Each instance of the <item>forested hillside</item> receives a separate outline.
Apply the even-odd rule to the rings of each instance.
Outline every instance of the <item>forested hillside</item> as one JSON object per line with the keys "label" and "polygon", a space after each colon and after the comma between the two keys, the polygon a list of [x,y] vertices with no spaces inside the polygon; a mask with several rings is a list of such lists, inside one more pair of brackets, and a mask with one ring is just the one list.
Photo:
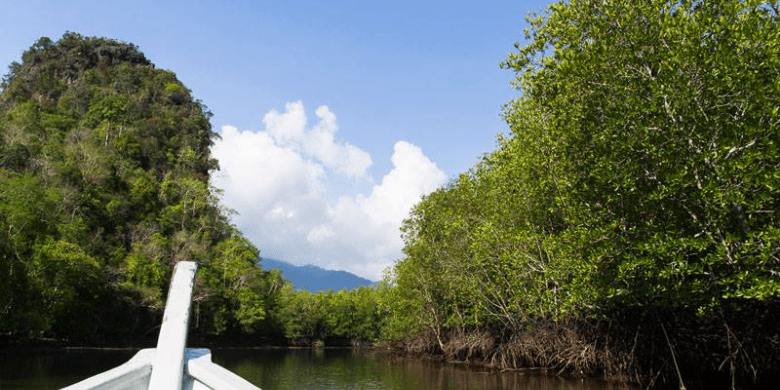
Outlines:
{"label": "forested hillside", "polygon": [[557,372],[587,373],[640,382],[677,386],[681,376],[694,384],[709,379],[746,386],[770,382],[780,370],[780,313],[780,26],[777,3],[761,1],[635,2],[573,0],[552,5],[545,13],[529,17],[525,45],[508,55],[502,66],[518,75],[515,84],[522,94],[503,109],[512,133],[498,140],[498,148],[472,169],[419,203],[403,226],[405,258],[395,266],[390,281],[388,336],[404,342],[407,350],[510,367],[544,366]]}
{"label": "forested hillside", "polygon": [[375,283],[367,279],[362,278],[346,271],[328,270],[312,265],[296,266],[284,261],[271,258],[263,258],[263,268],[270,270],[273,269],[278,269],[284,278],[288,280],[292,283],[294,288],[299,290],[304,289],[313,292],[321,290],[326,291],[330,289],[337,291],[343,289],[356,289],[362,286],[368,287]]}
{"label": "forested hillside", "polygon": [[196,290],[194,321],[197,333],[220,334],[238,329],[251,330],[264,316],[273,291],[284,283],[278,274],[265,273],[257,264],[259,253],[230,223],[225,212],[218,207],[217,194],[208,184],[210,172],[218,167],[208,150],[215,135],[209,122],[210,113],[170,71],[157,69],[134,45],[110,39],[85,37],[68,32],[57,42],[42,37],[24,54],[21,63],[13,63],[3,81],[0,102],[0,334],[15,337],[43,337],[86,342],[119,342],[155,337],[173,264],[186,258],[201,264]]}
{"label": "forested hillside", "polygon": [[218,191],[209,187],[209,174],[219,167],[208,151],[216,134],[212,131],[207,108],[170,71],[157,69],[134,45],[106,38],[85,37],[67,32],[58,42],[42,37],[23,55],[22,63],[13,63],[2,82],[0,100],[0,335],[12,341],[51,339],[72,344],[136,345],[155,341],[174,263],[183,260],[198,261],[191,334],[193,340],[255,346],[261,343],[320,343],[324,340],[378,339],[381,324],[376,289],[365,288],[335,292],[296,291],[278,270],[263,271],[258,250],[229,222],[229,214],[218,205]]}

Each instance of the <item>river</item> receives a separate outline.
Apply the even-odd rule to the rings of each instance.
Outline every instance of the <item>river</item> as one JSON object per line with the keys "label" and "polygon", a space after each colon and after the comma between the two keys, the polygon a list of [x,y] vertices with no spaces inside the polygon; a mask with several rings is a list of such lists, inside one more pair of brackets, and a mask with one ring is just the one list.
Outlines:
{"label": "river", "polygon": [[[512,371],[498,372],[417,359],[395,359],[382,352],[357,353],[349,349],[212,349],[213,361],[238,374],[264,390],[368,389],[377,390],[413,389],[428,390],[492,390],[618,390],[626,387],[595,379],[564,379],[531,371]],[[69,349],[64,351],[44,353],[40,352],[0,351],[0,390],[47,390],[58,389],[125,362],[134,354],[135,350],[97,350]]]}

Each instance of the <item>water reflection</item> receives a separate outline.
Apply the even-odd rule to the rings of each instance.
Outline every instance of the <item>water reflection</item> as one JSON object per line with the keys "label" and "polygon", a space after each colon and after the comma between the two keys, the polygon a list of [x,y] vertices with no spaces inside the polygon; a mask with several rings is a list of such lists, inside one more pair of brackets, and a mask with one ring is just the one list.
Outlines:
{"label": "water reflection", "polygon": [[388,390],[403,389],[458,390],[605,390],[626,389],[626,387],[594,379],[568,380],[544,375],[531,371],[510,371],[500,372],[472,369],[468,367],[415,359],[393,359],[382,353],[357,353],[344,349],[320,349],[316,350],[300,349],[286,350],[261,349],[257,350],[213,350],[214,361],[235,372],[265,390],[374,389]]}
{"label": "water reflection", "polygon": [[[510,371],[500,372],[472,369],[462,365],[444,364],[428,360],[408,359],[394,359],[382,352],[356,353],[348,349],[327,349],[212,349],[214,361],[248,380],[264,390],[307,390],[340,389],[393,390],[400,389],[449,390],[617,390],[625,387],[594,379],[578,380],[565,380],[532,372]],[[0,350],[0,390],[48,390],[61,388],[121,364],[131,358],[136,350],[72,350],[46,353]]]}
{"label": "water reflection", "polygon": [[71,349],[45,352],[39,351],[31,351],[19,348],[0,350],[0,390],[49,390],[62,388],[88,377],[120,365],[128,360],[135,354],[136,350],[113,350]]}

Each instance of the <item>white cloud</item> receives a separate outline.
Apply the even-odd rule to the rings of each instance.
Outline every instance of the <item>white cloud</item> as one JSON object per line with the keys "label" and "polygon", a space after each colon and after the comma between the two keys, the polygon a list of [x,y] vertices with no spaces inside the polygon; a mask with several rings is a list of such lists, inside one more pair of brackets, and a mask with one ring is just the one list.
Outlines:
{"label": "white cloud", "polygon": [[311,161],[306,160],[294,149],[281,146],[266,132],[241,131],[231,126],[222,126],[222,140],[216,142],[211,151],[219,160],[221,171],[215,174],[216,182],[230,192],[231,204],[238,208],[251,210],[262,205],[273,203],[290,195],[319,198],[323,192],[322,183],[325,173],[323,167]]}
{"label": "white cloud", "polygon": [[302,143],[305,137],[305,126],[307,121],[303,106],[301,102],[293,102],[285,104],[285,113],[280,113],[274,109],[269,112],[263,117],[263,121],[266,126],[266,132],[278,145],[283,147],[290,146],[294,147]]}
{"label": "white cloud", "polygon": [[315,158],[326,167],[335,169],[339,172],[353,178],[364,177],[367,169],[373,164],[369,154],[346,142],[340,143],[335,142],[335,134],[338,129],[335,115],[325,106],[319,107],[315,113],[320,120],[309,132],[305,128],[307,121],[302,102],[295,102],[285,104],[286,113],[282,113],[272,110],[264,116],[263,121],[266,126],[266,131],[280,147],[288,147],[307,156]]}
{"label": "white cloud", "polygon": [[402,243],[399,230],[402,222],[407,216],[412,207],[426,194],[445,183],[446,175],[424,155],[419,147],[404,141],[400,141],[395,144],[391,160],[394,168],[383,177],[381,184],[374,186],[368,197],[361,194],[351,197],[342,197],[335,206],[329,208],[329,215],[332,225],[341,237],[350,238],[347,244],[359,248],[363,248],[362,253],[367,262],[361,268],[361,272],[380,275],[384,268],[391,266],[401,255]]}
{"label": "white cloud", "polygon": [[307,235],[307,240],[311,243],[317,244],[322,242],[333,237],[335,233],[331,227],[326,225],[320,225],[322,226],[317,226],[311,229]]}
{"label": "white cloud", "polygon": [[411,208],[420,198],[443,184],[446,178],[444,173],[424,155],[419,147],[403,141],[396,142],[391,160],[394,166],[369,193],[343,196],[334,204],[327,201],[325,188],[332,183],[340,182],[339,175],[356,180],[368,180],[365,170],[373,164],[369,154],[355,146],[336,139],[336,117],[325,105],[316,109],[318,122],[309,130],[303,105],[297,102],[286,104],[284,114],[273,110],[264,116],[265,131],[240,131],[234,127],[225,126],[212,149],[213,155],[220,161],[221,171],[213,174],[213,184],[224,190],[223,203],[240,214],[233,220],[247,237],[258,245],[263,255],[280,258],[298,264],[314,264],[333,269],[342,269],[378,281],[383,270],[400,257],[402,245],[399,228]]}

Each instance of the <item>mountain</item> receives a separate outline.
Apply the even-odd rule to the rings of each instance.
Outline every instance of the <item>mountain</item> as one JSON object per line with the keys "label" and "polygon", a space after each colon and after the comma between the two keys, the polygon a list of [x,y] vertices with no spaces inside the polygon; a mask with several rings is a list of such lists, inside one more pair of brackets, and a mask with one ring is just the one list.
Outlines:
{"label": "mountain", "polygon": [[231,224],[218,204],[218,196],[209,188],[209,174],[218,167],[209,150],[217,134],[211,130],[210,112],[171,71],[156,68],[135,45],[108,38],[86,37],[69,32],[56,42],[43,36],[22,55],[22,63],[13,62],[0,83],[0,309],[0,335],[45,337],[87,343],[128,341],[129,336],[156,334],[173,265],[180,260],[194,260],[201,264],[196,292],[200,313],[195,331],[216,335],[237,329],[248,329],[263,319],[265,297],[264,276],[256,262],[258,251]]}
{"label": "mountain", "polygon": [[261,263],[264,269],[268,270],[273,269],[279,269],[285,279],[291,281],[296,289],[305,289],[314,292],[321,290],[326,291],[329,289],[337,290],[344,289],[351,289],[363,286],[372,286],[374,282],[345,271],[328,270],[312,265],[297,266],[281,260],[270,258],[263,258]]}

